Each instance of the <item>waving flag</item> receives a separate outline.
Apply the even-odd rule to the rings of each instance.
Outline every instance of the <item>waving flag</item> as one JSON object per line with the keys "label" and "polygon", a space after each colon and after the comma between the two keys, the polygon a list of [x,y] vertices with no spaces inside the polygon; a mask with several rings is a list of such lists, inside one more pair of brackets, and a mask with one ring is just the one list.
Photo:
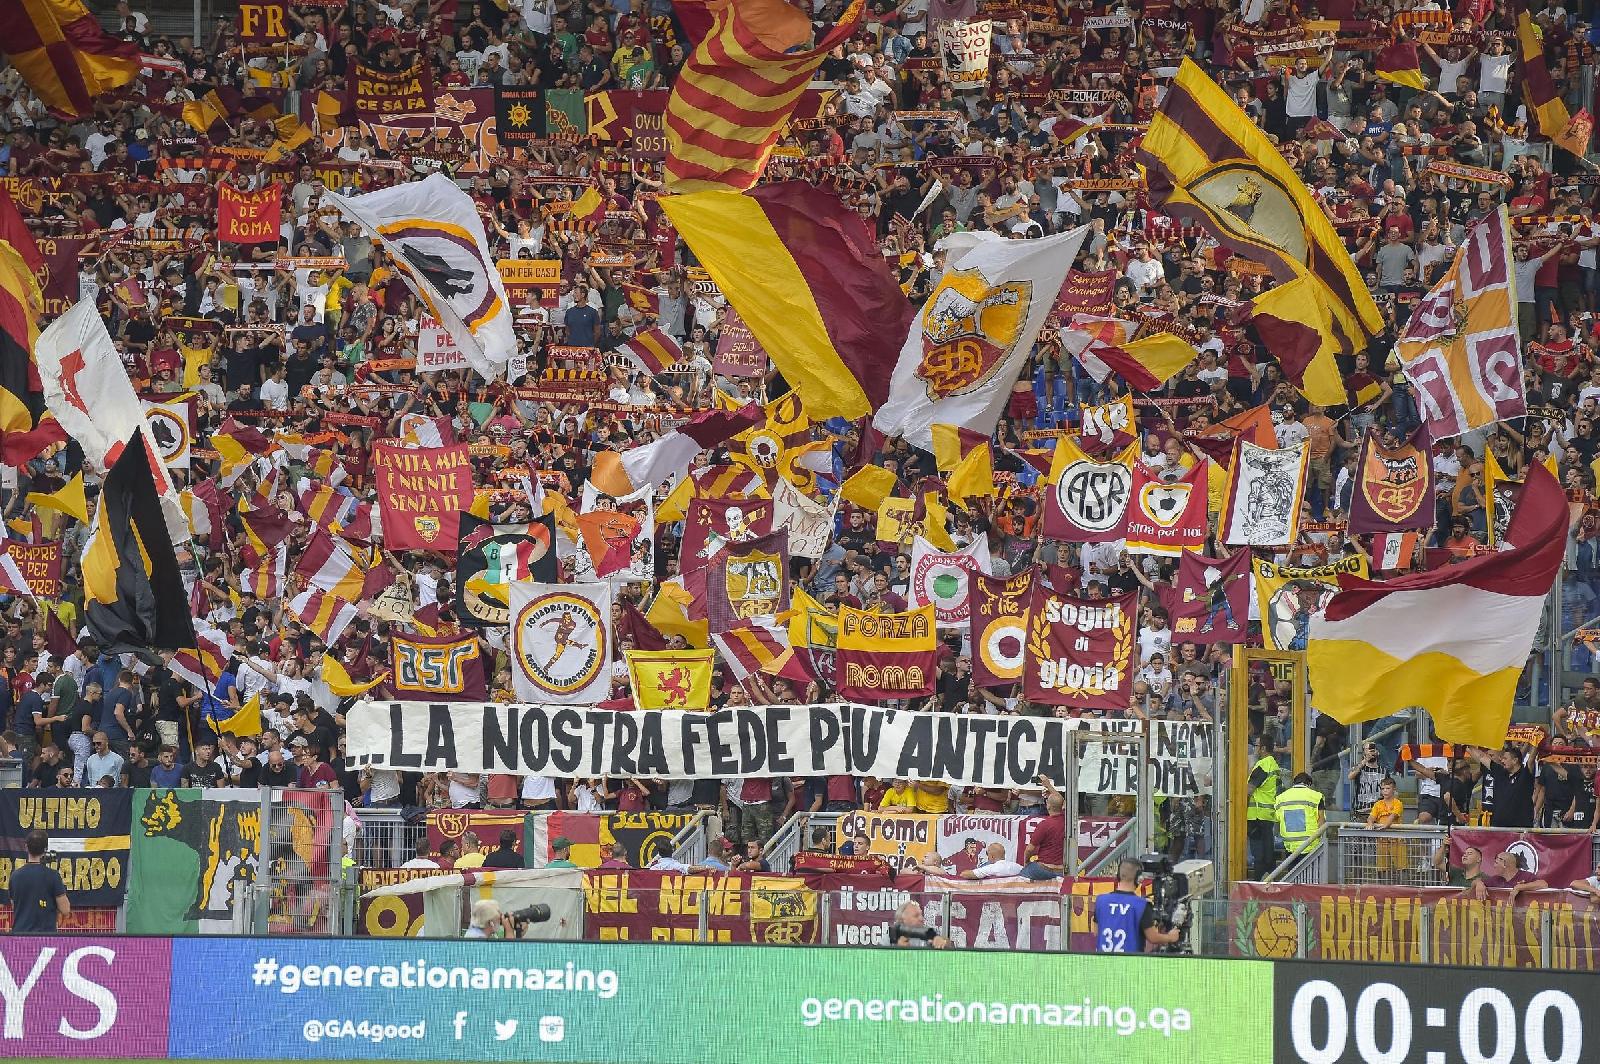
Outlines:
{"label": "waving flag", "polygon": [[661,328],[655,327],[641,332],[616,347],[615,351],[636,364],[644,371],[653,375],[665,372],[681,361],[683,356],[682,349],[675,339]]}
{"label": "waving flag", "polygon": [[1539,133],[1558,142],[1571,120],[1566,104],[1558,92],[1551,76],[1545,52],[1545,43],[1541,29],[1533,20],[1525,4],[1517,1],[1513,6],[1516,16],[1517,39],[1523,94],[1529,109],[1534,114]]}
{"label": "waving flag", "polygon": [[483,224],[473,200],[449,178],[436,172],[424,179],[349,198],[329,192],[325,196],[381,243],[401,276],[461,347],[473,369],[488,380],[498,379],[517,350],[511,314],[501,278],[487,247]]}
{"label": "waving flag", "polygon": [[1275,146],[1221,88],[1194,62],[1185,58],[1136,153],[1146,167],[1150,205],[1205,230],[1232,252],[1267,266],[1278,285],[1252,301],[1252,314],[1258,331],[1287,374],[1313,402],[1328,406],[1344,404],[1345,394],[1335,358],[1365,350],[1369,338],[1381,331],[1384,322],[1360,273],[1325,212]]}
{"label": "waving flag", "polygon": [[1545,468],[1536,464],[1529,468],[1524,490],[1507,536],[1513,547],[1453,565],[1380,582],[1344,577],[1321,617],[1311,619],[1307,659],[1319,709],[1345,724],[1375,719],[1402,707],[1421,706],[1431,713],[1438,736],[1446,741],[1498,748],[1505,740],[1515,688],[1538,631],[1545,600],[1561,566],[1566,548],[1569,513],[1565,492]]}
{"label": "waving flag", "polygon": [[980,537],[967,547],[955,552],[939,552],[920,536],[913,538],[908,599],[912,609],[928,605],[934,606],[936,622],[940,627],[963,627],[970,616],[971,579],[992,574],[992,563],[986,537]]}
{"label": "waving flag", "polygon": [[328,646],[335,644],[351,622],[356,619],[359,611],[349,602],[327,592],[313,589],[303,592],[289,602],[289,611]]}
{"label": "waving flag", "polygon": [[993,234],[960,234],[946,239],[960,242],[950,248],[946,271],[907,332],[891,377],[888,400],[876,411],[871,425],[886,437],[902,436],[915,447],[932,450],[932,424],[955,424],[986,434],[992,432],[1013,385],[1028,357],[1090,227],[1086,226],[1039,240],[1005,240]]}
{"label": "waving flag", "polygon": [[668,140],[663,180],[666,191],[682,193],[719,189],[741,191],[755,185],[788,118],[828,52],[853,34],[865,8],[864,0],[854,0],[832,29],[814,44],[812,23],[802,10],[781,0],[712,0],[713,26],[686,61],[673,88],[663,120]]}
{"label": "waving flag", "polygon": [[626,662],[635,706],[640,709],[706,710],[709,704],[715,653],[712,649],[647,651],[630,649],[626,652]]}
{"label": "waving flag", "polygon": [[45,265],[32,236],[6,189],[0,189],[0,462],[13,466],[24,465],[53,443],[66,440],[66,434],[48,411],[33,354],[38,335],[37,316],[44,306],[36,275]]}
{"label": "waving flag", "polygon": [[80,0],[10,0],[0,5],[0,44],[11,65],[16,68],[41,102],[57,113],[76,119],[91,114],[95,98],[131,82],[137,76],[141,62],[138,44],[119,40],[108,33]]}

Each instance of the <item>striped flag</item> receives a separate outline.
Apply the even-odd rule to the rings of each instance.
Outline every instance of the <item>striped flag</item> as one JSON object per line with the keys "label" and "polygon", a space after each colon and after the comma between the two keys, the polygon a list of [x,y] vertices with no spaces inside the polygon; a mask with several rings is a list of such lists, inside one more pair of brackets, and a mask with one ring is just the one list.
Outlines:
{"label": "striped flag", "polygon": [[196,648],[179,650],[175,654],[171,664],[172,671],[203,692],[211,692],[234,653],[234,648],[221,628],[203,627],[196,630]]}
{"label": "striped flag", "polygon": [[1097,383],[1103,383],[1113,372],[1136,391],[1149,392],[1160,388],[1198,356],[1198,350],[1172,333],[1161,332],[1135,340],[1140,330],[1138,323],[1115,318],[1092,315],[1074,315],[1067,326],[1058,332],[1061,347],[1073,355]]}
{"label": "striped flag", "polygon": [[1518,49],[1521,69],[1521,84],[1528,109],[1535,114],[1539,133],[1559,143],[1570,122],[1570,116],[1564,101],[1556,89],[1549,70],[1542,31],[1534,22],[1524,3],[1517,2],[1512,9],[1516,12]]}
{"label": "striped flag", "polygon": [[239,516],[244,534],[244,542],[240,549],[240,559],[245,566],[256,566],[288,538],[293,528],[293,524],[286,513],[274,507],[240,512]]}
{"label": "striped flag", "polygon": [[716,648],[732,670],[736,680],[742,684],[751,675],[758,672],[788,679],[804,684],[814,681],[815,677],[795,653],[785,626],[774,621],[755,620],[710,636]]}
{"label": "striped flag", "polygon": [[798,51],[815,36],[809,17],[783,0],[723,0],[714,6],[713,26],[685,63],[671,94],[664,117],[668,145],[663,178],[666,191],[678,193],[712,190],[744,191],[755,185],[778,138],[813,75],[831,49],[854,34],[864,10],[864,0],[854,0],[831,29],[811,46]]}
{"label": "striped flag", "polygon": [[0,5],[0,41],[7,57],[42,103],[58,114],[76,118],[91,114],[95,98],[131,82],[137,76],[141,62],[139,45],[110,36],[80,0],[8,0]]}
{"label": "striped flag", "polygon": [[335,595],[319,590],[308,590],[295,597],[289,604],[290,610],[296,618],[329,646],[335,644],[348,626],[358,616],[358,610],[353,604]]}
{"label": "striped flag", "polygon": [[1372,568],[1378,571],[1409,570],[1412,566],[1421,537],[1421,533],[1414,531],[1374,533],[1371,552]]}
{"label": "striped flag", "polygon": [[1418,91],[1423,91],[1428,87],[1421,71],[1417,45],[1413,42],[1401,36],[1379,51],[1374,60],[1374,73],[1381,80]]}
{"label": "striped flag", "polygon": [[240,572],[241,591],[250,591],[262,602],[274,601],[282,595],[287,572],[288,543],[279,543],[264,554],[257,555],[249,567]]}
{"label": "striped flag", "polygon": [[448,416],[430,417],[414,414],[408,414],[402,417],[399,428],[402,442],[409,446],[431,448],[451,446],[458,442],[453,420]]}
{"label": "striped flag", "polygon": [[1310,620],[1307,660],[1320,709],[1345,724],[1374,719],[1400,706],[1424,707],[1434,719],[1436,734],[1443,740],[1498,749],[1505,739],[1515,689],[1539,628],[1545,600],[1563,563],[1569,522],[1567,499],[1556,479],[1540,464],[1530,465],[1520,501],[1506,537],[1514,547],[1441,568],[1378,582],[1345,576],[1322,614]]}
{"label": "striped flag", "polygon": [[392,581],[393,574],[386,565],[378,564],[369,569],[362,565],[351,548],[319,527],[313,531],[298,564],[296,571],[310,587],[326,591],[352,602],[359,602],[380,592]]}
{"label": "striped flag", "polygon": [[652,375],[662,373],[682,360],[682,348],[675,339],[658,326],[639,333],[615,348],[616,352],[635,362],[646,372]]}

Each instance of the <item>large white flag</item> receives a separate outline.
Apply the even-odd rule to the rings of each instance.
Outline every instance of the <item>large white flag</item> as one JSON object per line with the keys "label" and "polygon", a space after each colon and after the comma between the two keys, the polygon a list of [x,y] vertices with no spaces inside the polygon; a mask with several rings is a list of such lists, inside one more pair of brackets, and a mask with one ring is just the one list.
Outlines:
{"label": "large white flag", "polygon": [[932,451],[931,427],[935,424],[955,425],[990,434],[1090,228],[1085,226],[1041,240],[1008,240],[993,234],[959,234],[941,243],[949,248],[947,269],[909,331],[892,376],[890,395],[874,417],[873,426],[889,437],[902,436],[914,446]]}
{"label": "large white flag", "polygon": [[447,177],[436,172],[423,179],[351,198],[325,192],[328,199],[380,241],[404,279],[461,348],[474,370],[487,379],[498,379],[516,351],[516,340],[505,290],[488,248],[483,226],[472,198]]}
{"label": "large white flag", "polygon": [[611,618],[612,588],[609,583],[551,584],[520,582],[509,585],[510,641],[515,695],[519,700],[566,704],[591,704],[609,698],[611,677]]}
{"label": "large white flag", "polygon": [[[62,427],[82,447],[89,469],[100,474],[110,469],[135,430],[146,427],[146,408],[134,391],[125,366],[93,301],[76,303],[40,334],[35,347],[37,365],[46,404]],[[152,454],[151,465],[169,534],[175,546],[190,542],[189,523],[161,455]]]}
{"label": "large white flag", "polygon": [[1240,438],[1236,443],[1219,529],[1223,544],[1258,547],[1289,547],[1296,541],[1309,452],[1305,441],[1295,447],[1276,449],[1259,447]]}

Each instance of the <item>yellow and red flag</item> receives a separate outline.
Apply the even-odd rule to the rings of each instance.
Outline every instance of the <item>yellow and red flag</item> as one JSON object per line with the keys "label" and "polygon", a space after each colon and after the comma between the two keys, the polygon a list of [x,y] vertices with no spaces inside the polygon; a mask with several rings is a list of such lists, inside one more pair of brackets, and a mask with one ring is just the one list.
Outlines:
{"label": "yellow and red flag", "polygon": [[129,83],[136,77],[140,64],[138,45],[111,37],[80,0],[10,0],[0,5],[0,40],[6,56],[39,98],[52,111],[75,118],[91,113],[95,98]]}
{"label": "yellow and red flag", "polygon": [[709,702],[715,652],[711,649],[691,650],[643,651],[630,649],[625,652],[635,706],[642,709],[706,710]]}
{"label": "yellow and red flag", "polygon": [[668,141],[663,180],[667,192],[692,192],[716,189],[740,191],[754,187],[782,130],[813,75],[831,49],[854,33],[864,10],[864,0],[854,0],[829,32],[809,47],[814,33],[809,18],[799,9],[781,0],[712,0],[713,25],[683,67],[663,116]]}

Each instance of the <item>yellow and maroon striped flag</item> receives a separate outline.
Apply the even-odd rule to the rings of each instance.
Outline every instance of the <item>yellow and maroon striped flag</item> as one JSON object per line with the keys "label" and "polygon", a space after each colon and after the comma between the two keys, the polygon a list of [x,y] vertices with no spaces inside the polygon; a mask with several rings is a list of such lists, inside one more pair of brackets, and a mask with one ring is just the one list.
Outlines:
{"label": "yellow and maroon striped flag", "polygon": [[780,0],[712,0],[713,25],[683,67],[664,116],[668,145],[663,181],[668,192],[692,192],[716,189],[742,191],[756,184],[770,152],[812,76],[830,50],[855,32],[864,8],[864,0],[853,0],[837,24],[810,48],[800,48],[812,40],[813,28],[802,11]]}
{"label": "yellow and maroon striped flag", "polygon": [[53,111],[72,117],[81,117],[92,112],[94,98],[133,81],[140,65],[138,45],[118,40],[105,31],[80,0],[8,0],[0,5],[0,40],[6,56],[43,103]]}
{"label": "yellow and maroon striped flag", "polygon": [[661,328],[656,327],[641,332],[616,348],[616,352],[637,363],[644,371],[653,375],[664,372],[682,360],[683,354],[681,346]]}
{"label": "yellow and maroon striped flag", "polygon": [[1570,121],[1569,112],[1551,77],[1542,30],[1533,20],[1525,4],[1517,2],[1512,9],[1516,12],[1518,50],[1522,70],[1521,83],[1526,104],[1535,117],[1539,133],[1560,143]]}

